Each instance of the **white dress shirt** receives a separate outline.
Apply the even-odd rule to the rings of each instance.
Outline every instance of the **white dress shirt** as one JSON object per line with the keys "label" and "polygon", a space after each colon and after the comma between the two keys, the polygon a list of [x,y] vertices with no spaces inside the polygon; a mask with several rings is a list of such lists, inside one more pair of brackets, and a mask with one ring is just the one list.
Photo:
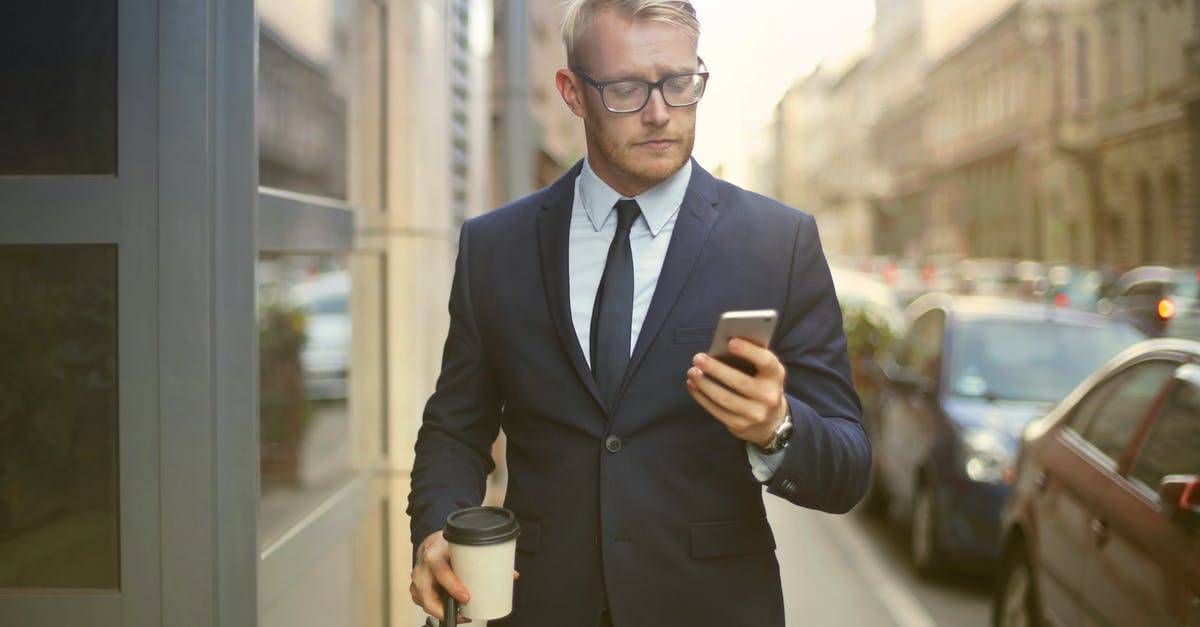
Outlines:
{"label": "white dress shirt", "polygon": [[[569,234],[568,259],[570,305],[573,324],[585,357],[591,366],[590,343],[591,321],[597,289],[601,280],[617,224],[615,203],[624,197],[600,179],[585,158],[581,173],[576,180]],[[690,159],[677,173],[634,198],[642,211],[631,227],[630,243],[634,265],[634,298],[629,351],[632,355],[661,273],[678,214],[692,174],[692,163]],[[783,452],[766,456],[748,442],[746,447],[753,474],[761,482],[769,481],[782,462]],[[685,374],[681,372],[680,386]]]}

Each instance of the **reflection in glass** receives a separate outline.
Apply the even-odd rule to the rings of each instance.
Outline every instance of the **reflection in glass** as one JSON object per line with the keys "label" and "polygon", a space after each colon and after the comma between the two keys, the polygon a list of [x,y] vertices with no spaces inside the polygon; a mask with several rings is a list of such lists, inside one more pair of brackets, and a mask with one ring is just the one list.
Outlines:
{"label": "reflection in glass", "polygon": [[285,255],[259,258],[260,424],[261,475],[263,499],[261,504],[262,540],[268,543],[338,488],[351,470],[352,456],[348,407],[352,325],[349,306],[351,289],[349,270],[343,258],[296,255]]}
{"label": "reflection in glass", "polygon": [[111,245],[0,245],[0,589],[119,589],[119,517],[117,347],[117,250]]}
{"label": "reflection in glass", "polygon": [[81,175],[114,174],[116,170],[117,37],[116,4],[113,0],[58,0],[54,2],[7,3],[0,17],[0,57],[5,59],[3,86],[6,96],[0,98],[0,128],[4,128],[4,140],[0,142],[0,175]]}
{"label": "reflection in glass", "polygon": [[329,0],[261,0],[260,5],[259,60],[259,115],[260,185],[341,199],[347,196],[347,122],[349,77],[353,76],[347,44],[348,3]]}

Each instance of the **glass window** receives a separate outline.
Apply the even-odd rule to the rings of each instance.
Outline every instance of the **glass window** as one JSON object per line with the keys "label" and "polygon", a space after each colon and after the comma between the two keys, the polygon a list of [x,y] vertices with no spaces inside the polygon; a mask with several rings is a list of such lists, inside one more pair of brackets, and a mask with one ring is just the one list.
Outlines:
{"label": "glass window", "polygon": [[1181,380],[1165,401],[1149,435],[1140,452],[1132,473],[1133,477],[1155,492],[1164,475],[1175,474],[1200,475],[1200,385]]}
{"label": "glass window", "polygon": [[342,257],[298,255],[261,256],[259,263],[260,429],[262,499],[260,536],[265,544],[271,542],[340,487],[353,471],[354,453],[351,446],[351,420],[349,413],[352,335],[350,306],[351,284],[347,261]]}
{"label": "glass window", "polygon": [[349,51],[349,3],[326,0],[261,0],[259,43],[259,109],[260,185],[339,199],[347,199],[348,123],[351,81],[358,73],[351,65],[355,57]]}
{"label": "glass window", "polygon": [[0,124],[5,138],[0,143],[0,175],[110,175],[116,172],[117,142],[117,73],[116,2],[109,0],[58,0],[54,2],[7,3],[0,19],[0,54],[5,60],[3,79],[5,96],[0,98]]}
{"label": "glass window", "polygon": [[117,247],[109,245],[0,245],[0,589],[119,589],[119,544],[117,264]]}
{"label": "glass window", "polygon": [[1040,402],[1056,402],[1064,398],[1092,372],[1122,350],[1142,339],[1142,335],[1129,325],[1118,323],[1094,326],[1090,325],[1006,320],[977,320],[957,325],[953,335],[949,374],[952,393],[958,396],[994,398]]}
{"label": "glass window", "polygon": [[1164,385],[1172,376],[1177,364],[1169,361],[1156,360],[1135,365],[1105,384],[1107,396],[1102,403],[1089,403],[1080,406],[1070,420],[1072,428],[1097,449],[1111,460],[1118,460]]}

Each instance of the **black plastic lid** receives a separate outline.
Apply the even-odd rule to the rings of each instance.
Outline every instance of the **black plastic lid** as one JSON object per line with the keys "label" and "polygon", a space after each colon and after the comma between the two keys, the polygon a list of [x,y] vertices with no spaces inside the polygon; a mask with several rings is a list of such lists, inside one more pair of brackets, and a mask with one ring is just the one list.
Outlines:
{"label": "black plastic lid", "polygon": [[507,509],[496,507],[473,507],[452,512],[447,518],[444,536],[447,541],[457,544],[474,546],[496,544],[516,538],[520,535],[520,527],[515,515]]}

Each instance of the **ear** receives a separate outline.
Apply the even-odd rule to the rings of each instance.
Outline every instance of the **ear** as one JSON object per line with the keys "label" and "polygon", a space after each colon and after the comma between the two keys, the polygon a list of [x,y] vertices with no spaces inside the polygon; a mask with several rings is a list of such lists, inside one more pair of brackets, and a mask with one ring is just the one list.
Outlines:
{"label": "ear", "polygon": [[586,118],[586,110],[583,103],[582,83],[575,74],[568,69],[564,68],[557,71],[555,78],[557,88],[564,102],[571,111],[580,118]]}

